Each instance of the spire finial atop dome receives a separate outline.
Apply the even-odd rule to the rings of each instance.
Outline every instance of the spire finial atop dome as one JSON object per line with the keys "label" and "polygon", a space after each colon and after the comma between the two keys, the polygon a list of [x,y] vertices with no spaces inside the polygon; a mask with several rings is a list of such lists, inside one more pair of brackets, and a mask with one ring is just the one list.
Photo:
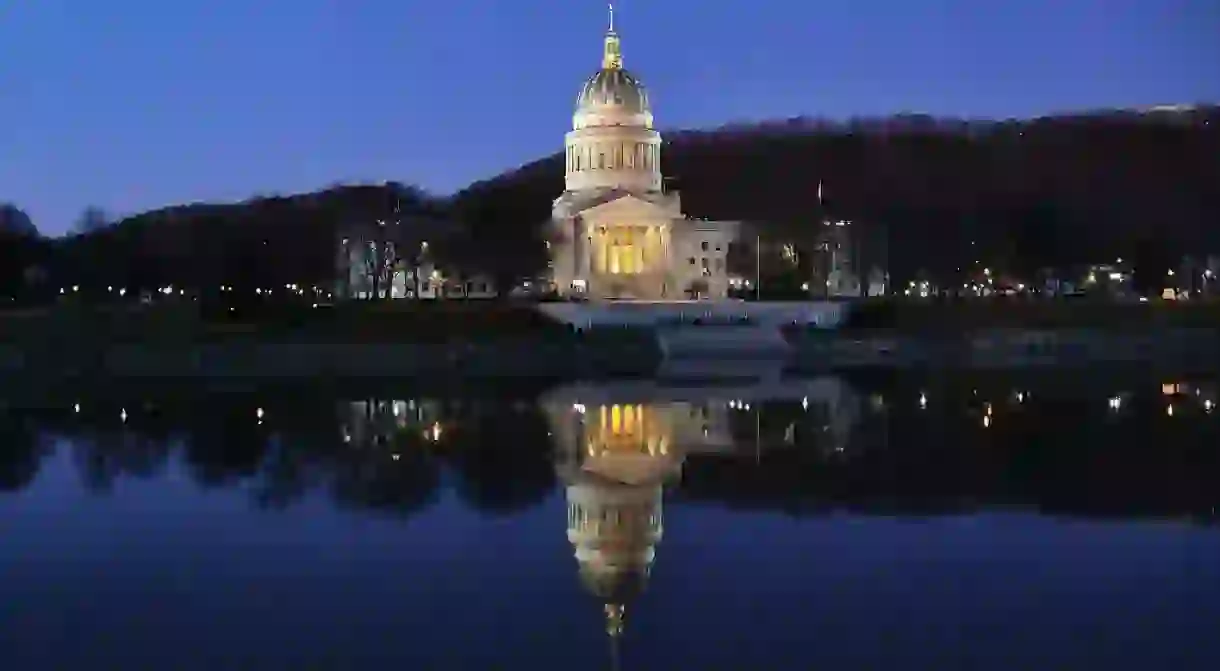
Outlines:
{"label": "spire finial atop dome", "polygon": [[606,632],[609,636],[610,650],[610,665],[611,671],[620,671],[620,647],[624,624],[625,608],[621,603],[606,603],[604,609],[606,617]]}
{"label": "spire finial atop dome", "polygon": [[616,638],[622,635],[625,615],[625,608],[623,604],[610,602],[605,604],[604,609],[606,620],[606,632],[611,638]]}
{"label": "spire finial atop dome", "polygon": [[619,38],[614,27],[614,9],[612,4],[608,4],[609,14],[609,22],[607,31],[604,42],[604,51],[602,69],[622,69],[622,58]]}

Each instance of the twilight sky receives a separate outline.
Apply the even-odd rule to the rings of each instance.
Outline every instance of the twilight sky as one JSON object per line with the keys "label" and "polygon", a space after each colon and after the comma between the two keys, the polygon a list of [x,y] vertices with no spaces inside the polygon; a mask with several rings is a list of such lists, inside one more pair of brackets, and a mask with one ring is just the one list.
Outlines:
{"label": "twilight sky", "polygon": [[[342,181],[402,180],[443,193],[560,149],[579,85],[599,64],[606,3],[586,0],[5,0],[0,1],[0,199],[24,207],[44,233],[63,233],[88,204],[120,215],[169,204],[309,190]],[[1074,109],[1220,100],[1220,2],[1213,0],[654,0],[620,0],[615,9],[626,64],[650,87],[660,128],[715,126],[728,121],[806,115],[836,118],[907,111],[960,116],[1019,116]]]}

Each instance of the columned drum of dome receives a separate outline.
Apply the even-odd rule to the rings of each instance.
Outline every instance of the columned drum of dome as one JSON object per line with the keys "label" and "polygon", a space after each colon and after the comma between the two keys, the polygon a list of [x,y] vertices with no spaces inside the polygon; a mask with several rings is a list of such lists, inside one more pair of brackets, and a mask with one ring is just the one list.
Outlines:
{"label": "columned drum of dome", "polygon": [[[736,225],[717,226],[715,222],[690,222],[682,215],[679,194],[664,191],[661,158],[662,136],[654,129],[650,95],[640,79],[624,67],[620,36],[614,27],[613,10],[604,40],[601,67],[586,80],[577,95],[572,127],[565,137],[565,192],[554,202],[551,235],[551,278],[558,294],[579,294],[589,298],[662,300],[700,297],[723,298],[728,292],[724,264],[729,240],[735,236]],[[687,254],[693,246],[699,254]]]}

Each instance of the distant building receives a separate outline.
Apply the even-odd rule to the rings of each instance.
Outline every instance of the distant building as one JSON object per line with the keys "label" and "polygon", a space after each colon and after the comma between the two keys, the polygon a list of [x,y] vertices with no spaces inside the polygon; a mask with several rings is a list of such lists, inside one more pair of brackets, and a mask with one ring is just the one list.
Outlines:
{"label": "distant building", "polygon": [[335,298],[339,300],[398,299],[494,298],[498,293],[491,279],[482,275],[463,276],[455,272],[448,272],[434,260],[432,246],[454,233],[456,227],[450,222],[420,218],[410,218],[400,223],[376,221],[354,223],[341,227],[336,249]]}
{"label": "distant building", "polygon": [[336,251],[336,273],[334,295],[337,299],[401,298],[405,296],[405,279],[398,266],[398,244],[377,228],[386,225],[379,222],[367,225],[355,225],[343,227]]}
{"label": "distant building", "polygon": [[1119,260],[1112,264],[1096,264],[1089,267],[1081,285],[1086,292],[1111,295],[1117,297],[1124,297],[1134,294],[1133,281],[1133,270]]}
{"label": "distant building", "polygon": [[602,66],[584,85],[578,97],[572,131],[567,133],[565,191],[554,201],[551,226],[551,281],[557,294],[595,299],[631,298],[653,300],[695,298],[725,299],[729,288],[726,263],[729,244],[738,236],[738,222],[691,221],[682,214],[679,193],[664,190],[661,168],[661,137],[655,129],[647,92],[639,80],[623,68],[620,45],[612,17],[605,37]]}
{"label": "distant building", "polygon": [[817,245],[825,271],[826,297],[861,297],[865,287],[856,269],[856,248],[852,236],[852,223],[844,220],[834,221],[823,221],[823,229]]}
{"label": "distant building", "polygon": [[889,292],[889,278],[888,273],[884,272],[881,268],[874,266],[870,271],[868,276],[867,291],[866,296],[873,297],[886,296]]}

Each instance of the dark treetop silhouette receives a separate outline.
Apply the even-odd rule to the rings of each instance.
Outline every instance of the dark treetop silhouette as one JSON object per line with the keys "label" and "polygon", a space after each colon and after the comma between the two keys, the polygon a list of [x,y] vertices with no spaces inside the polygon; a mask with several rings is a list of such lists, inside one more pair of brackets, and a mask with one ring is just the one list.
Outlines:
{"label": "dark treetop silhouette", "polygon": [[[729,413],[734,455],[688,460],[675,498],[814,515],[833,509],[924,514],[968,512],[984,506],[1027,505],[1052,514],[1186,517],[1214,523],[1218,500],[1214,483],[1220,471],[1215,387],[1173,386],[1173,396],[1155,379],[1097,372],[1071,382],[1054,375],[1035,375],[1019,381],[991,375],[861,380],[853,388],[870,397],[870,409],[838,444],[825,429],[826,409],[796,401],[766,401]],[[244,488],[256,506],[286,507],[311,492],[323,492],[337,506],[404,518],[431,505],[445,482],[467,506],[486,513],[510,513],[540,504],[558,487],[555,439],[533,395],[491,395],[407,400],[343,399],[323,390],[212,394],[188,388],[152,395],[134,391],[38,402],[35,409],[0,409],[0,492],[21,490],[36,482],[42,462],[57,450],[71,449],[77,471],[88,489],[104,494],[121,478],[157,478],[169,464],[180,464],[200,487]],[[432,416],[419,425],[408,408],[426,408]]]}
{"label": "dark treetop silhouette", "polygon": [[[893,279],[900,282],[922,269],[946,278],[977,259],[1016,270],[1141,255],[1146,264],[1220,248],[1220,161],[1220,107],[1196,107],[1172,112],[1103,112],[1017,121],[966,121],[909,116],[831,124],[803,118],[667,135],[664,172],[680,190],[689,216],[757,222],[764,237],[810,246],[823,216],[856,220],[865,255],[884,248]],[[151,288],[163,286],[246,288],[327,282],[333,275],[336,240],[346,225],[390,218],[410,238],[414,221],[451,222],[433,243],[437,256],[448,265],[490,273],[502,280],[533,275],[544,269],[545,255],[541,224],[548,218],[551,201],[562,191],[563,159],[559,153],[440,198],[407,185],[337,186],[304,195],[258,198],[243,203],[186,205],[142,213],[59,240],[28,244],[31,224],[12,207],[0,219],[1,295],[34,291],[15,268],[37,266],[47,273],[44,293],[61,286]],[[825,184],[825,201],[818,200],[817,184]]]}

